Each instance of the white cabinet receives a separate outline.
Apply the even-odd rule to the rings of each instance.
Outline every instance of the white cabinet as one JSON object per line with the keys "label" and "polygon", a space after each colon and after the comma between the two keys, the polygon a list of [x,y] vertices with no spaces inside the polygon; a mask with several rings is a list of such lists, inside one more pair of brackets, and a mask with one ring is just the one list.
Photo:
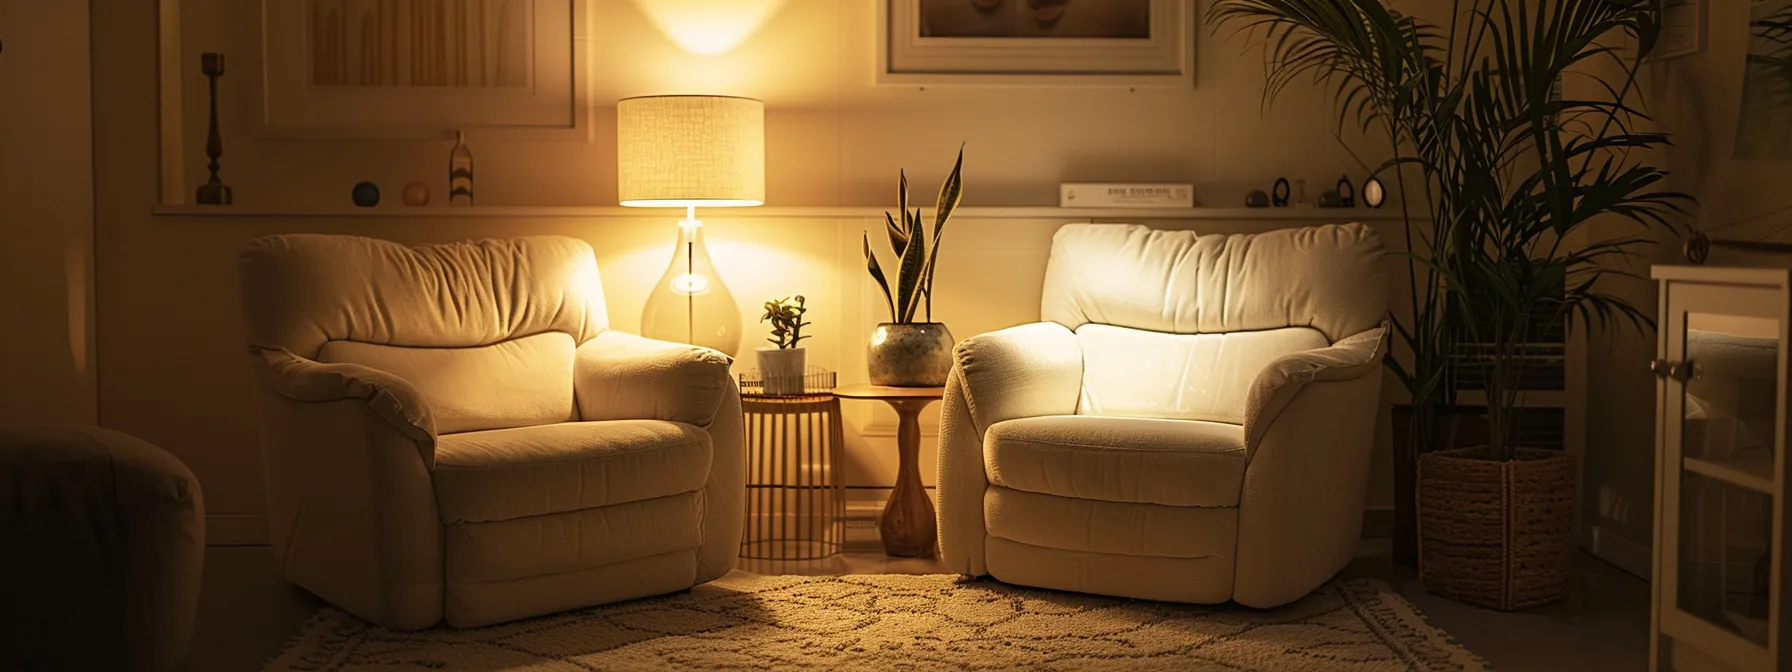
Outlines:
{"label": "white cabinet", "polygon": [[1788,463],[1785,456],[1787,419],[1789,270],[1657,266],[1652,275],[1661,283],[1657,359],[1651,364],[1657,376],[1656,528],[1654,556],[1652,670],[1792,670],[1785,585]]}

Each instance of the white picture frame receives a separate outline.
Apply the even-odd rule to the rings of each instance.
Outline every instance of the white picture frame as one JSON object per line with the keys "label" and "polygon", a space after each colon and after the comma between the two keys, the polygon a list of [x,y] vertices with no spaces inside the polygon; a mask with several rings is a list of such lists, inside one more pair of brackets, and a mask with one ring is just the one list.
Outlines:
{"label": "white picture frame", "polygon": [[965,37],[924,37],[921,33],[921,0],[877,0],[876,84],[883,85],[958,84],[969,85],[1057,85],[1194,87],[1195,82],[1196,0],[1150,0],[1150,36],[1145,38]]}
{"label": "white picture frame", "polygon": [[[261,70],[255,123],[257,135],[266,137],[440,139],[458,129],[492,131],[520,139],[588,140],[589,128],[587,4],[586,0],[441,0],[423,5],[395,0],[262,0]],[[487,52],[483,56],[459,54],[459,63],[484,59],[487,65],[461,65],[445,76],[439,64],[433,80],[419,79],[411,60],[424,48],[415,46],[412,30],[432,31],[427,21],[452,22],[457,11],[463,18],[461,43],[476,42]],[[332,28],[339,35],[333,39],[319,39],[321,9],[346,8],[365,24],[347,20]],[[439,63],[456,61],[452,44],[435,46],[434,60]],[[432,9],[419,29],[407,12],[418,6]],[[337,45],[337,53],[320,53],[322,44]],[[370,49],[379,52],[377,64],[364,57]],[[506,22],[502,37],[495,35],[500,17]],[[367,30],[376,19],[387,26],[376,31]],[[483,12],[490,29],[473,19]],[[326,67],[336,67],[328,77],[319,73]],[[441,22],[432,29],[441,35]]]}

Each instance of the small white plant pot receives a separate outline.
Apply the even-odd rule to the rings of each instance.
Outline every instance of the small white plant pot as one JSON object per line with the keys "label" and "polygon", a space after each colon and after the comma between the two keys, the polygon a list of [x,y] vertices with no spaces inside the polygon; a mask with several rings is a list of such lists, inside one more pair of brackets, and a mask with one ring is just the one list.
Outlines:
{"label": "small white plant pot", "polygon": [[759,369],[764,382],[764,392],[768,395],[801,395],[804,391],[804,376],[806,365],[806,350],[802,348],[787,349],[761,348],[757,350]]}

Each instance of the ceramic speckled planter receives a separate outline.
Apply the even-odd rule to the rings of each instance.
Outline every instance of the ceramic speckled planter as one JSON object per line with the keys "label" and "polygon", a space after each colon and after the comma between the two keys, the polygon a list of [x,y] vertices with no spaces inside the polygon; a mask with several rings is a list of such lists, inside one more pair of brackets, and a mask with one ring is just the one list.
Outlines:
{"label": "ceramic speckled planter", "polygon": [[952,364],[953,337],[944,323],[879,323],[870,338],[868,363],[870,383],[874,385],[905,387],[935,387],[944,385]]}

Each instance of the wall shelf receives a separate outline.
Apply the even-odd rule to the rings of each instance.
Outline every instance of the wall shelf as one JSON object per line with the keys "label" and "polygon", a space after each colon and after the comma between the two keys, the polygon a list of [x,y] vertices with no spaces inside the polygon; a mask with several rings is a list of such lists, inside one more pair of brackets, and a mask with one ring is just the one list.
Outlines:
{"label": "wall shelf", "polygon": [[[164,205],[154,208],[156,217],[264,217],[287,218],[329,217],[413,218],[457,217],[476,218],[666,218],[673,209],[657,208],[514,206],[430,206],[414,208],[396,205],[367,208],[347,207],[317,207]],[[1396,209],[1258,208],[1190,208],[1154,209],[1072,208],[1023,206],[1019,207],[961,207],[953,214],[953,219],[1049,219],[1119,222],[1157,220],[1357,221],[1399,221],[1401,213]],[[699,215],[707,219],[757,218],[882,219],[888,208],[874,206],[776,206],[768,207],[702,210]]]}

